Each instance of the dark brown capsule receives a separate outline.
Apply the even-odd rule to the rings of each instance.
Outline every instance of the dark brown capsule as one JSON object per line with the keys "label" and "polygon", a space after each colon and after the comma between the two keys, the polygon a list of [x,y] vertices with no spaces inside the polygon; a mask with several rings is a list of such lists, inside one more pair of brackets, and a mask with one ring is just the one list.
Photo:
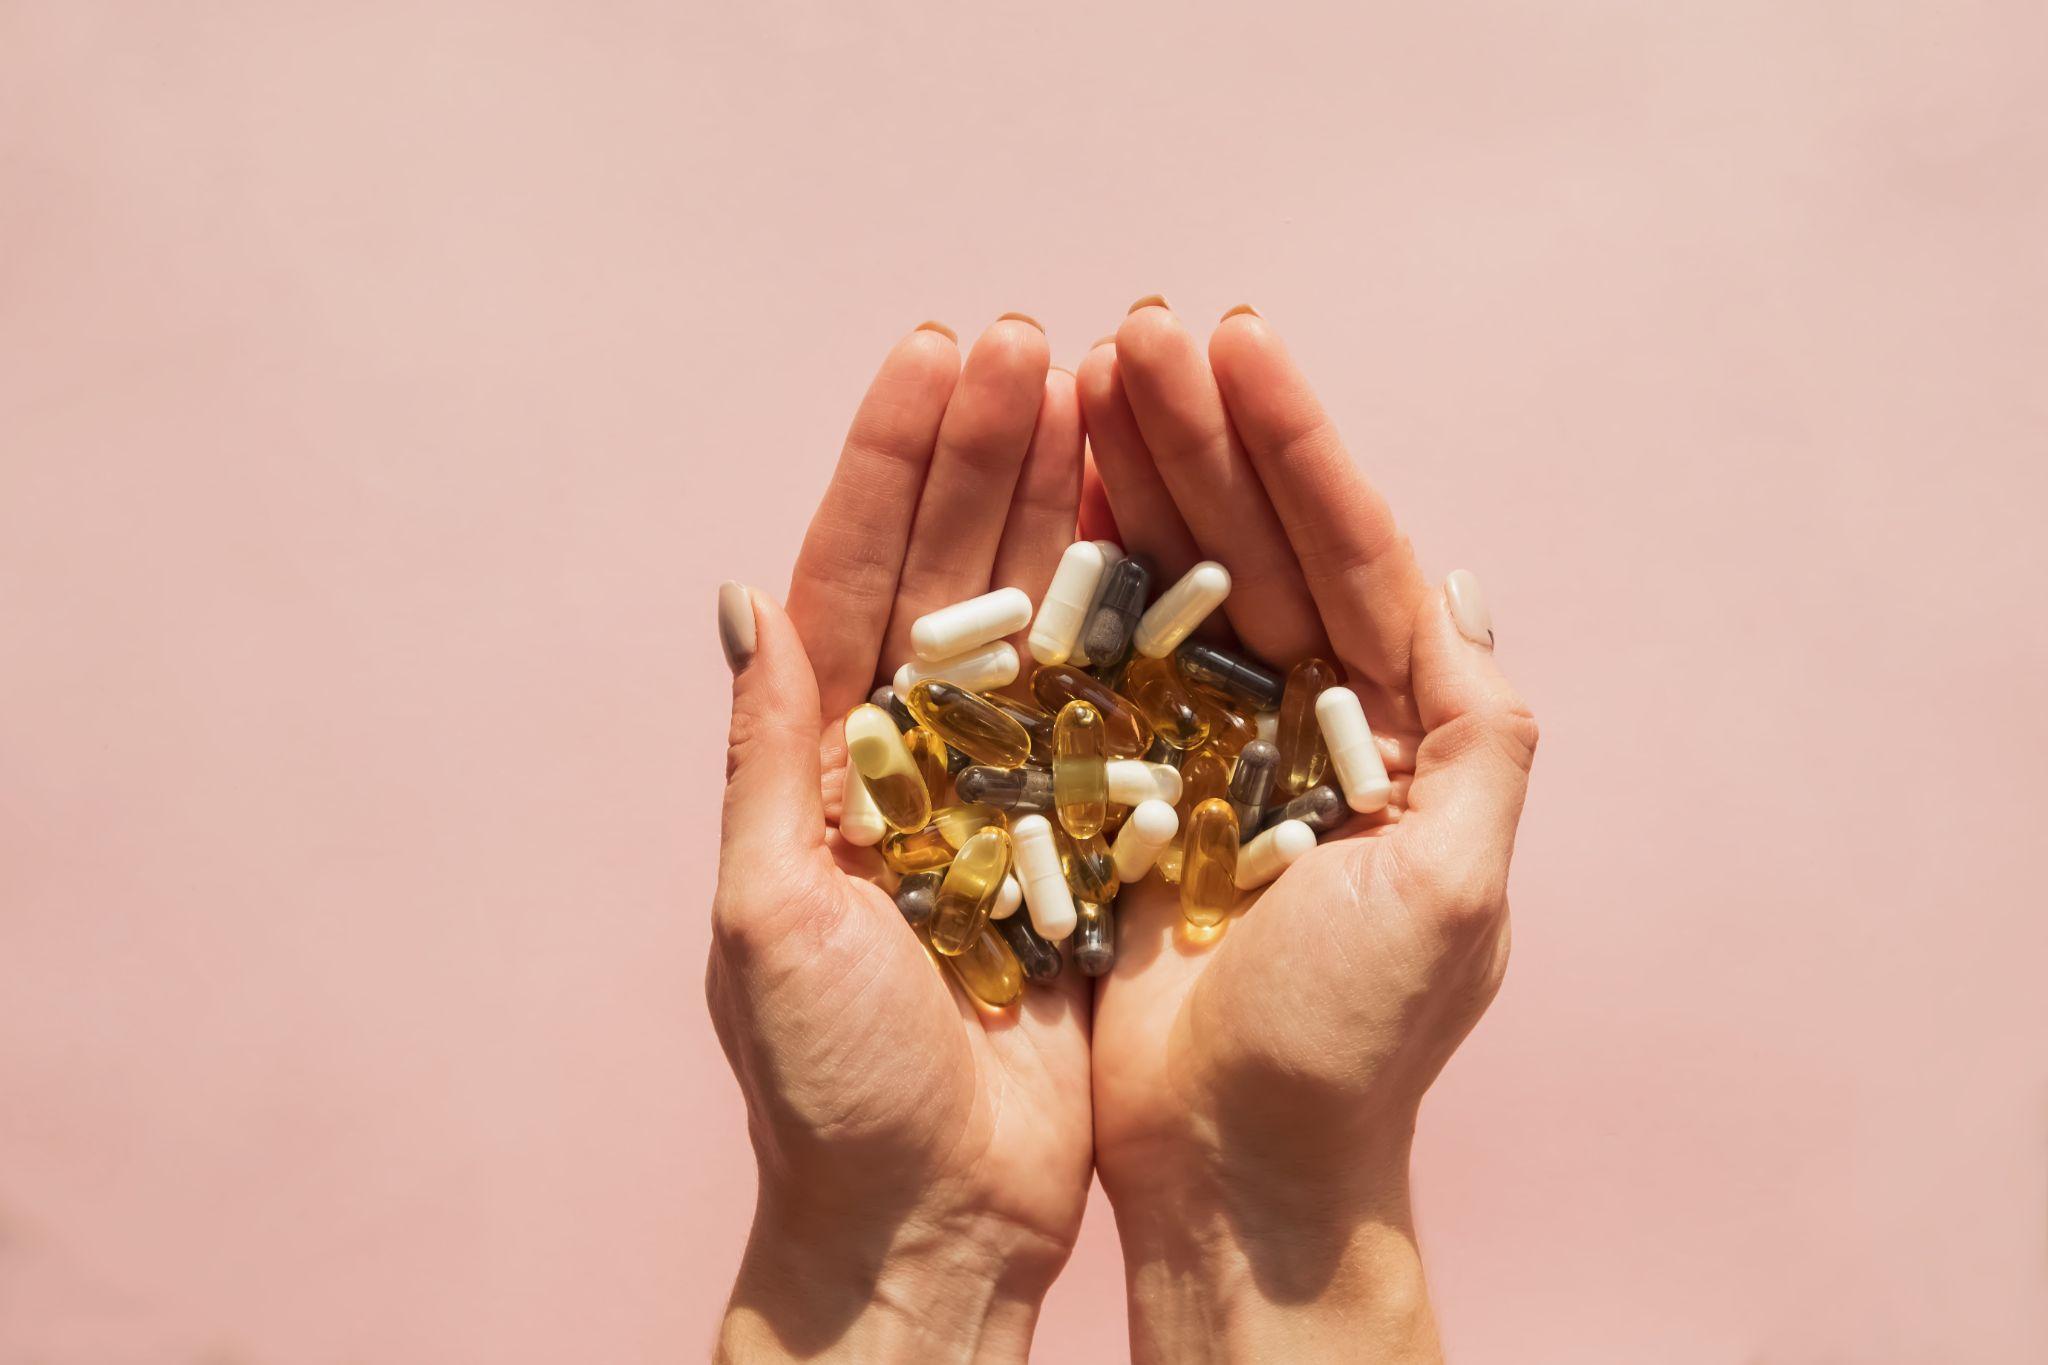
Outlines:
{"label": "dark brown capsule", "polygon": [[1149,570],[1139,557],[1129,555],[1107,569],[1103,589],[1081,632],[1080,645],[1091,665],[1098,669],[1115,666],[1123,662],[1129,651],[1136,625],[1145,608],[1150,581]]}
{"label": "dark brown capsule", "polygon": [[1057,978],[1062,969],[1062,958],[1057,946],[1037,933],[1025,912],[1021,909],[1002,919],[992,921],[1018,959],[1027,981],[1041,983]]}

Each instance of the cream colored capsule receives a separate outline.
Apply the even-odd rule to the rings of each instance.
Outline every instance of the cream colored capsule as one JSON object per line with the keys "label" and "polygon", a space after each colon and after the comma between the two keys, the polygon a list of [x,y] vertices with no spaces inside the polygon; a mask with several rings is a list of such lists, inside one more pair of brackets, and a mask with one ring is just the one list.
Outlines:
{"label": "cream colored capsule", "polygon": [[1108,560],[1096,542],[1080,541],[1067,546],[1040,605],[1028,639],[1029,653],[1037,663],[1063,663],[1069,659]]}
{"label": "cream colored capsule", "polygon": [[[1098,575],[1091,591],[1090,599],[1082,614],[1082,624],[1091,616],[1107,582],[1107,569],[1125,557],[1122,548],[1114,542],[1106,539],[1091,542],[1103,553],[1103,569]],[[1091,665],[1081,638],[1081,632],[1077,626],[1077,635],[1066,662],[1085,668]]]}
{"label": "cream colored capsule", "polygon": [[1357,694],[1349,688],[1340,686],[1325,689],[1316,697],[1315,712],[1336,776],[1350,808],[1361,813],[1372,813],[1386,807],[1392,790],[1388,775]]}
{"label": "cream colored capsule", "polygon": [[1111,759],[1106,766],[1109,801],[1114,804],[1136,806],[1143,802],[1157,799],[1170,807],[1178,803],[1181,797],[1182,783],[1180,771],[1172,765],[1133,759]]}
{"label": "cream colored capsule", "polygon": [[1009,635],[1030,623],[1033,609],[1029,595],[1019,588],[1007,587],[945,607],[916,618],[911,627],[912,646],[918,660],[929,663],[945,661]]}
{"label": "cream colored capsule", "polygon": [[1141,879],[1152,870],[1160,854],[1178,830],[1178,818],[1172,806],[1162,799],[1148,799],[1137,804],[1118,833],[1112,847],[1113,857],[1120,884],[1128,885]]}
{"label": "cream colored capsule", "polygon": [[1316,845],[1316,833],[1305,823],[1294,818],[1279,822],[1244,845],[1239,852],[1234,881],[1239,889],[1248,890],[1262,886],[1276,879],[1284,870]]}
{"label": "cream colored capsule", "polygon": [[852,846],[869,847],[879,844],[888,831],[888,826],[849,756],[846,766],[839,831],[843,840]]}
{"label": "cream colored capsule", "polygon": [[1042,937],[1055,941],[1065,940],[1073,931],[1077,913],[1059,858],[1050,822],[1044,816],[1033,814],[1018,818],[1012,829],[1015,871],[1034,927]]}
{"label": "cream colored capsule", "polygon": [[844,725],[848,756],[889,828],[907,832],[923,829],[931,815],[930,794],[902,734],[887,711],[871,703],[862,703],[851,710]]}
{"label": "cream colored capsule", "polygon": [[1232,580],[1224,566],[1214,561],[1202,561],[1194,566],[1177,582],[1152,603],[1140,619],[1134,637],[1134,646],[1139,653],[1156,658],[1166,657],[1229,595]]}
{"label": "cream colored capsule", "polygon": [[1017,910],[1022,902],[1022,888],[1014,873],[1006,873],[991,911],[990,919],[1005,919]]}
{"label": "cream colored capsule", "polygon": [[906,697],[917,682],[934,678],[950,681],[972,692],[990,691],[1015,681],[1019,672],[1019,659],[1015,649],[1005,640],[952,658],[933,662],[914,660],[903,665],[894,676],[893,685],[898,696]]}

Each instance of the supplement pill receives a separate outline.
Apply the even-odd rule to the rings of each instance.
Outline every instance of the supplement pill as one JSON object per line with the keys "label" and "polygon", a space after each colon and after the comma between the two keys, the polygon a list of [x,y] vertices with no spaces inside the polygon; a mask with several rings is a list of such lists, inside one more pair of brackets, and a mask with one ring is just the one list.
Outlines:
{"label": "supplement pill", "polygon": [[1264,808],[1270,796],[1278,762],[1278,749],[1265,740],[1253,740],[1241,751],[1232,778],[1229,795],[1241,831],[1255,830],[1260,823]]}
{"label": "supplement pill", "polygon": [[992,825],[971,836],[948,868],[938,890],[929,932],[933,947],[946,956],[955,956],[965,951],[988,924],[990,915],[1011,861],[1011,841],[1008,832]]}
{"label": "supplement pill", "polygon": [[1022,905],[1022,892],[1020,884],[1013,872],[1006,875],[990,913],[992,919],[1000,920],[1010,917]]}
{"label": "supplement pill", "polygon": [[1170,655],[1206,617],[1227,598],[1231,588],[1231,578],[1225,567],[1214,561],[1202,561],[1194,566],[1145,610],[1134,632],[1133,643],[1140,654],[1156,658]]}
{"label": "supplement pill", "polygon": [[1041,936],[1033,929],[1027,916],[1012,916],[995,922],[995,927],[1016,956],[1027,981],[1042,983],[1056,978],[1062,970],[1063,960],[1057,946]]}
{"label": "supplement pill", "polygon": [[966,754],[978,764],[1006,768],[1022,767],[1030,753],[1030,737],[1022,725],[1006,711],[963,687],[942,679],[927,679],[914,684],[905,700],[922,725],[938,736],[950,748]]}
{"label": "supplement pill", "polygon": [[1022,969],[1014,953],[993,927],[986,927],[964,952],[956,956],[940,955],[939,959],[954,975],[972,999],[991,1009],[1000,1010],[1015,1002],[1022,993],[1024,984]]}
{"label": "supplement pill", "polygon": [[887,712],[869,702],[855,707],[847,718],[845,729],[848,754],[886,823],[900,832],[922,829],[930,817],[930,795],[901,733]]}
{"label": "supplement pill", "polygon": [[1190,683],[1230,702],[1248,705],[1259,712],[1278,708],[1283,695],[1284,681],[1279,674],[1249,659],[1204,643],[1189,640],[1176,651],[1175,659],[1181,672]]}
{"label": "supplement pill", "polygon": [[1180,886],[1182,915],[1191,924],[1205,929],[1222,923],[1235,904],[1238,833],[1236,819],[1228,801],[1214,797],[1197,806],[1188,822],[1183,841],[1183,866]]}
{"label": "supplement pill", "polygon": [[1072,933],[1075,921],[1074,903],[1061,866],[1052,824],[1043,816],[1033,814],[1020,817],[1013,826],[1013,861],[1031,920],[1038,932],[1048,940],[1061,941]]}
{"label": "supplement pill", "polygon": [[1103,975],[1113,966],[1115,950],[1114,914],[1112,905],[1085,903],[1079,908],[1076,927],[1072,942],[1074,958],[1078,969],[1086,976],[1094,977]]}
{"label": "supplement pill", "polygon": [[1150,574],[1143,561],[1135,557],[1127,557],[1116,562],[1105,571],[1101,595],[1091,610],[1079,641],[1090,667],[1107,668],[1121,664],[1128,655],[1134,635],[1145,609],[1145,598],[1150,584]]}
{"label": "supplement pill", "polygon": [[1055,721],[1052,775],[1056,807],[1061,825],[1071,834],[1083,838],[1099,833],[1105,820],[1108,797],[1106,770],[1107,740],[1103,718],[1093,705],[1078,699],[1063,706]]}
{"label": "supplement pill", "polygon": [[912,647],[917,659],[928,664],[948,660],[1019,631],[1031,622],[1033,605],[1027,593],[1016,587],[1007,587],[921,615],[911,626]]}
{"label": "supplement pill", "polygon": [[905,875],[901,880],[894,897],[895,902],[905,921],[914,926],[927,924],[935,911],[937,890],[943,874],[934,870]]}
{"label": "supplement pill", "polygon": [[1316,698],[1315,713],[1329,752],[1329,760],[1350,808],[1362,814],[1381,810],[1389,803],[1392,787],[1358,695],[1348,687],[1328,687]]}
{"label": "supplement pill", "polygon": [[1319,835],[1331,831],[1341,824],[1348,813],[1348,807],[1341,792],[1333,785],[1321,783],[1268,812],[1264,822],[1267,829],[1284,820],[1298,820]]}
{"label": "supplement pill", "polygon": [[1060,560],[1036,615],[1027,643],[1032,658],[1039,664],[1068,662],[1109,561],[1098,544],[1088,541],[1070,543]]}
{"label": "supplement pill", "polygon": [[1274,795],[1289,799],[1320,783],[1328,765],[1328,753],[1315,712],[1316,698],[1325,690],[1338,684],[1340,675],[1334,664],[1319,658],[1305,658],[1288,672],[1282,696],[1274,741],[1281,754]]}
{"label": "supplement pill", "polygon": [[1120,884],[1128,885],[1141,879],[1153,869],[1160,853],[1178,830],[1178,818],[1172,806],[1160,799],[1148,799],[1135,806],[1116,838],[1112,850],[1114,866]]}
{"label": "supplement pill", "polygon": [[1300,820],[1283,820],[1245,844],[1239,851],[1234,883],[1241,890],[1256,889],[1276,879],[1284,870],[1316,845],[1316,834]]}
{"label": "supplement pill", "polygon": [[954,779],[955,790],[963,802],[978,803],[1017,813],[1044,813],[1052,811],[1054,806],[1054,782],[1050,772],[1041,768],[1004,769],[977,765],[962,770]]}
{"label": "supplement pill", "polygon": [[857,847],[870,847],[880,843],[890,830],[849,756],[845,770],[839,831],[844,842]]}
{"label": "supplement pill", "polygon": [[1180,802],[1182,787],[1181,772],[1172,765],[1141,760],[1117,759],[1107,762],[1106,775],[1109,801],[1113,804],[1134,806],[1149,800],[1163,801],[1170,807]]}
{"label": "supplement pill", "polygon": [[1019,660],[1015,649],[1005,640],[950,659],[929,663],[914,660],[903,665],[894,676],[893,685],[899,695],[906,696],[917,682],[932,678],[940,678],[958,685],[972,692],[988,692],[1007,685],[1019,677]]}

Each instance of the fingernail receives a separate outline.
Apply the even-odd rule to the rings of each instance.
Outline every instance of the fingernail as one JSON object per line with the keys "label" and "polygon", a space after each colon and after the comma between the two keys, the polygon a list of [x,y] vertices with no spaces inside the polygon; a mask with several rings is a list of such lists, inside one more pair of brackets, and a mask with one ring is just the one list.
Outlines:
{"label": "fingernail", "polygon": [[915,330],[931,331],[943,335],[948,339],[957,342],[957,336],[953,329],[942,323],[934,320],[928,320],[919,324]]}
{"label": "fingernail", "polygon": [[1491,649],[1495,643],[1490,614],[1482,587],[1473,572],[1460,569],[1450,573],[1445,580],[1444,592],[1448,609],[1460,633],[1472,643]]}
{"label": "fingernail", "polygon": [[1226,321],[1234,316],[1247,315],[1258,317],[1262,316],[1253,306],[1247,303],[1238,305],[1229,309],[1224,313],[1219,321]]}
{"label": "fingernail", "polygon": [[1036,319],[1026,314],[1019,312],[1007,312],[1000,315],[997,321],[1011,320],[1024,322],[1043,332],[1045,330],[1042,324]]}
{"label": "fingernail", "polygon": [[749,590],[741,582],[728,580],[720,585],[718,596],[718,626],[721,646],[730,669],[735,674],[745,669],[751,661],[756,649],[756,620]]}
{"label": "fingernail", "polygon": [[1170,305],[1162,294],[1149,294],[1140,298],[1130,306],[1126,313],[1134,313],[1139,310],[1148,307],[1157,307],[1170,309]]}
{"label": "fingernail", "polygon": [[1113,345],[1116,339],[1114,333],[1100,338],[1091,344],[1090,351],[1105,345]]}

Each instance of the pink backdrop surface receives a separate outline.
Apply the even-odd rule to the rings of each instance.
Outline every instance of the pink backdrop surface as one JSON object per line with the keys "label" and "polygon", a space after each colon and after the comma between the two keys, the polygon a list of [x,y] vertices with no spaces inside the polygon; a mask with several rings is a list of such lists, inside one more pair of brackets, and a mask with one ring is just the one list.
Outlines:
{"label": "pink backdrop surface", "polygon": [[[1154,289],[1199,325],[1250,299],[1287,334],[1436,572],[1468,565],[1489,585],[1504,658],[1546,727],[1514,880],[1517,947],[1506,990],[1424,1110],[1417,1194],[1427,1257],[1453,1356],[1477,1362],[2005,1362],[2048,1358],[2048,917],[2039,876],[2048,726],[2041,517],[2048,506],[2048,115],[2038,2],[1265,6],[1199,20],[1176,5],[929,6],[16,0],[0,4],[0,1361],[34,1365],[655,1362],[700,1354],[740,1247],[753,1189],[739,1106],[700,994],[726,700],[711,607],[721,577],[780,589],[856,396],[889,341],[926,316],[972,331],[1008,308],[1043,318],[1065,365]],[[1099,1197],[1039,1336],[1045,1362],[1123,1358],[1119,1259]]]}

